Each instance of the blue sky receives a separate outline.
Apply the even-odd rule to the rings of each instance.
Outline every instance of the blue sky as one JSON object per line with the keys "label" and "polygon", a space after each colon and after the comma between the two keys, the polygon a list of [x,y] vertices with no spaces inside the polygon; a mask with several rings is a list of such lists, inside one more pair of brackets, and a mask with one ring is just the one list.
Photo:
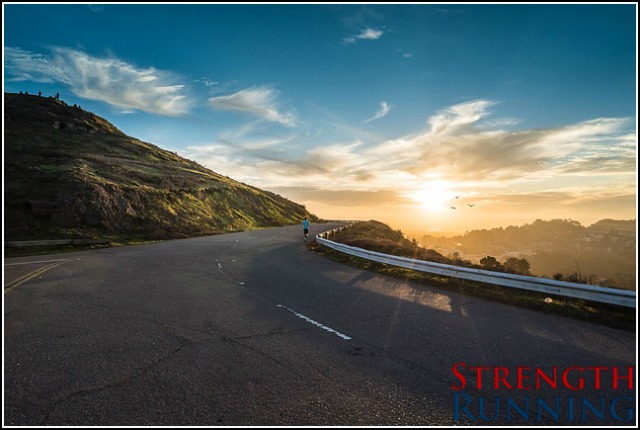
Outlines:
{"label": "blue sky", "polygon": [[531,222],[536,219],[569,218],[588,224],[602,218],[630,219],[636,217],[636,63],[636,6],[632,4],[502,5],[480,4],[241,5],[197,4],[47,5],[3,4],[4,36],[4,91],[53,94],[104,117],[128,134],[193,159],[215,171],[299,201],[323,218],[379,219],[409,230],[457,231]]}

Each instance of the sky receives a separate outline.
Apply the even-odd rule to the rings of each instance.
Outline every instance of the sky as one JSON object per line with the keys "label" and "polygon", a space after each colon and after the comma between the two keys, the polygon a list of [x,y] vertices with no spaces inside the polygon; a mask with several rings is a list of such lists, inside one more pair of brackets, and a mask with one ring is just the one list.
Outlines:
{"label": "sky", "polygon": [[127,134],[175,152],[234,179],[287,197],[325,220],[375,219],[405,231],[447,234],[554,219],[573,219],[587,226],[601,219],[636,219],[637,209],[637,8],[635,4],[214,4],[3,4],[3,91],[60,94],[60,99],[100,115]]}

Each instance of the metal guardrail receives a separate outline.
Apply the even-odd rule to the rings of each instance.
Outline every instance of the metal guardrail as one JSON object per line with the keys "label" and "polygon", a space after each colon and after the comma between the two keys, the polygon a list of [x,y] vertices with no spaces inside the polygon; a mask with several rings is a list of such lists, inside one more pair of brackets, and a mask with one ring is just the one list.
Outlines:
{"label": "metal guardrail", "polygon": [[330,234],[350,226],[341,227],[316,235],[317,242],[328,247],[344,253],[369,260],[418,271],[490,284],[539,292],[634,308],[636,307],[636,293],[637,292],[555,280],[468,268],[385,254],[331,241],[325,238]]}

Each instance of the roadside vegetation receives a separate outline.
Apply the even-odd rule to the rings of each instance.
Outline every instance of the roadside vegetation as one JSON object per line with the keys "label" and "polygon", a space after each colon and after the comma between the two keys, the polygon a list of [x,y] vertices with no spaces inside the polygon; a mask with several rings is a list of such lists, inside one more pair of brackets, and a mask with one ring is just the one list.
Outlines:
{"label": "roadside vegetation", "polygon": [[[454,292],[540,311],[546,313],[552,313],[584,320],[611,327],[634,332],[636,328],[635,309],[558,296],[458,279],[411,270],[372,261],[344,254],[321,245],[315,241],[308,244],[309,248],[331,260],[384,275],[391,276],[427,286],[440,288]],[[502,271],[519,274],[528,275],[528,265],[525,259],[515,259],[501,263],[489,255],[482,265],[476,265],[458,258],[448,258],[434,251],[420,247],[414,240],[407,239],[401,231],[392,229],[378,220],[358,223],[331,235],[328,240],[383,253],[447,264],[491,270],[490,267],[498,268]]]}

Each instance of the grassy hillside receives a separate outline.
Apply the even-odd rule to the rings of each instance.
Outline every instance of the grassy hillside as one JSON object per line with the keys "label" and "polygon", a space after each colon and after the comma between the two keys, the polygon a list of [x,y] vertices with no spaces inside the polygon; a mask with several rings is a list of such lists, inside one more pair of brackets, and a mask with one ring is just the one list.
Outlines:
{"label": "grassy hillside", "polygon": [[302,206],[277,195],[230,179],[176,154],[126,135],[102,118],[53,98],[5,93],[4,140],[5,240],[88,238],[110,238],[117,241],[177,238],[270,226],[298,223],[305,216],[318,220]]}
{"label": "grassy hillside", "polygon": [[401,231],[393,230],[387,225],[378,221],[373,220],[371,221],[358,223],[350,227],[339,232],[334,233],[330,238],[331,240],[353,246],[373,251],[405,257],[437,262],[447,264],[454,264],[451,260],[432,250],[428,250],[419,246],[415,241],[411,241],[406,238]]}

